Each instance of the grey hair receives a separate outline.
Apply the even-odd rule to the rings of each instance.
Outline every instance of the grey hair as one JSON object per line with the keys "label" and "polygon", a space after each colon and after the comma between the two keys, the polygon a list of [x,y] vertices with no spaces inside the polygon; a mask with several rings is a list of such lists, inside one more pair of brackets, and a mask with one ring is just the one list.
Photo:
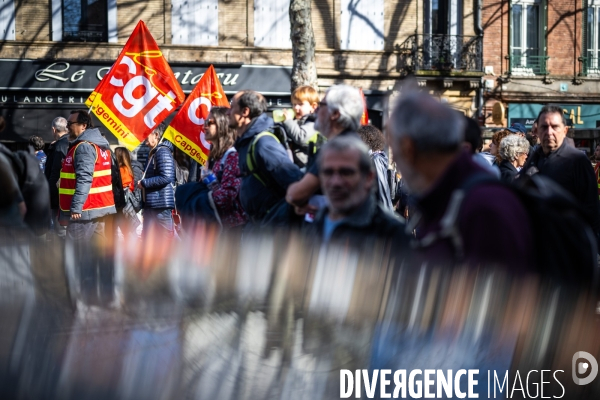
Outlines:
{"label": "grey hair", "polygon": [[514,135],[509,135],[502,139],[499,148],[499,154],[501,158],[510,162],[516,160],[519,154],[528,154],[530,146],[529,142],[521,136],[516,134],[512,134]]}
{"label": "grey hair", "polygon": [[52,122],[52,126],[56,131],[61,132],[66,132],[67,128],[67,119],[63,117],[56,117]]}
{"label": "grey hair", "polygon": [[368,146],[356,136],[344,135],[342,136],[337,136],[333,139],[325,143],[319,152],[318,159],[319,166],[321,165],[325,154],[330,151],[339,152],[350,150],[354,150],[358,151],[360,156],[359,161],[359,166],[360,172],[364,175],[374,172],[373,163],[371,159]]}
{"label": "grey hair", "polygon": [[153,133],[157,134],[159,139],[161,139],[167,126],[165,123],[160,123],[153,129],[152,133]]}
{"label": "grey hair", "polygon": [[438,152],[449,153],[457,151],[464,140],[465,118],[461,114],[440,102],[425,92],[410,91],[400,96],[394,107],[390,118],[389,127],[396,141],[407,135],[414,143],[417,152]]}
{"label": "grey hair", "polygon": [[350,130],[355,131],[359,128],[361,119],[364,109],[364,105],[363,100],[358,89],[348,85],[340,84],[331,86],[326,92],[326,98],[328,113],[331,115],[333,111],[338,111],[340,115],[338,122],[343,128]]}

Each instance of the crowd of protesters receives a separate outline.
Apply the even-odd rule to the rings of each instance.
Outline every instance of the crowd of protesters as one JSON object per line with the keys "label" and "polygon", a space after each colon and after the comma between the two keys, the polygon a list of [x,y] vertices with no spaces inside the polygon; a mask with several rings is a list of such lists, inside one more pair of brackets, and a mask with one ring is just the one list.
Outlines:
{"label": "crowd of protesters", "polygon": [[[150,149],[143,165],[124,146],[113,152],[85,109],[73,111],[67,118],[57,117],[52,123],[54,139],[45,155],[41,139],[33,136],[30,141],[48,185],[51,235],[74,242],[87,242],[100,238],[143,240],[152,233],[171,241],[189,233],[198,222],[218,225],[220,230],[242,232],[242,238],[263,230],[296,228],[324,246],[330,243],[349,244],[358,248],[375,240],[404,259],[416,262],[503,266],[515,271],[540,272],[540,226],[531,203],[535,197],[549,210],[557,209],[550,199],[560,198],[559,218],[544,219],[543,229],[560,231],[563,217],[562,211],[573,211],[570,223],[583,239],[589,231],[594,239],[577,246],[589,246],[595,257],[600,226],[599,202],[600,177],[585,153],[572,146],[568,139],[566,121],[561,108],[549,104],[542,109],[530,133],[519,123],[494,133],[489,149],[483,149],[482,133],[477,123],[419,90],[405,90],[395,104],[386,127],[386,135],[372,125],[360,126],[364,102],[357,88],[335,84],[321,97],[312,87],[299,87],[292,95],[293,110],[285,110],[277,123],[268,113],[265,97],[247,89],[232,96],[230,108],[213,107],[205,123],[204,134],[211,147],[206,165],[185,162],[172,143],[162,138],[165,125],[156,126],[144,143]],[[12,195],[3,199],[3,226],[15,223],[14,213],[24,217],[29,210],[12,175],[3,167],[3,178]],[[594,279],[597,267],[584,268],[580,278]],[[593,156],[600,160],[600,145]]]}

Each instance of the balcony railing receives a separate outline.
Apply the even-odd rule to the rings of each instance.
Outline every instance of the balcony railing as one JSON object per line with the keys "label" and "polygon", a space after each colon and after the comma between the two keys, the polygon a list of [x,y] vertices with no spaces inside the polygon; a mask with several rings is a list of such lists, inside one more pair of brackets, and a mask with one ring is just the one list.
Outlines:
{"label": "balcony railing", "polygon": [[582,75],[584,76],[597,78],[600,77],[600,58],[596,57],[580,57],[579,59],[582,63]]}
{"label": "balcony railing", "polygon": [[403,69],[407,72],[413,72],[422,70],[429,71],[456,72],[483,72],[482,51],[482,38],[478,36],[448,35],[424,35],[413,35],[408,37],[406,41],[397,47],[399,54],[399,68]]}
{"label": "balcony railing", "polygon": [[63,40],[68,41],[100,42],[107,41],[106,26],[98,24],[88,24],[84,27],[87,29],[83,29],[76,24],[65,24],[63,31]]}
{"label": "balcony railing", "polygon": [[526,76],[547,75],[547,64],[548,56],[520,55],[510,54],[512,55],[508,56],[510,65],[510,71],[511,75],[520,76]]}

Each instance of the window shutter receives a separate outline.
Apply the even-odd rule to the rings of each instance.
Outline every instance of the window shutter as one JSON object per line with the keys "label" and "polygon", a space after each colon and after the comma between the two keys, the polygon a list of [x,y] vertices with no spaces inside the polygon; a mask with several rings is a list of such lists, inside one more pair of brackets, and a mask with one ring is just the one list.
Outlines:
{"label": "window shutter", "polygon": [[15,13],[14,0],[0,0],[0,40],[15,40],[16,37],[15,32]]}
{"label": "window shutter", "polygon": [[260,47],[291,48],[289,10],[290,0],[255,0],[254,5],[254,46]]}
{"label": "window shutter", "polygon": [[[51,41],[62,41],[63,32],[62,13],[62,0],[52,0],[51,5],[51,13],[52,11],[51,19]],[[0,0],[1,1],[5,0]]]}
{"label": "window shutter", "polygon": [[108,42],[115,43],[118,41],[118,33],[117,10],[117,0],[107,0],[107,24]]}
{"label": "window shutter", "polygon": [[547,23],[548,5],[547,0],[542,0],[540,3],[540,11],[542,15],[540,19],[542,22],[542,33],[540,36],[540,48],[541,52],[540,56],[546,56],[547,54],[546,42],[547,32]]}
{"label": "window shutter", "polygon": [[341,0],[341,50],[384,50],[384,0],[359,1],[353,0]]}
{"label": "window shutter", "polygon": [[[582,0],[582,6],[583,10],[582,17],[582,38],[581,57],[585,58],[589,57],[588,56],[587,48],[588,50],[590,44],[589,44],[587,39],[588,35],[588,0]],[[584,69],[585,67],[585,63],[587,63],[590,61],[584,59]]]}

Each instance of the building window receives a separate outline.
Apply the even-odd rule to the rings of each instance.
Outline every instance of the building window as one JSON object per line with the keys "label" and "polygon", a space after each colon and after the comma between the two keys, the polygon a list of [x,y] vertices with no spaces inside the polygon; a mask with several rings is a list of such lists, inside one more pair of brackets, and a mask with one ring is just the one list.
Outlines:
{"label": "building window", "polygon": [[254,0],[254,45],[258,47],[291,48],[289,10],[290,0]]}
{"label": "building window", "polygon": [[15,11],[14,0],[0,0],[0,40],[15,40]]}
{"label": "building window", "polygon": [[511,8],[511,50],[510,61],[511,73],[517,75],[537,75],[546,73],[546,63],[545,50],[543,46],[543,34],[544,28],[542,6],[540,0],[520,0],[512,3]]}
{"label": "building window", "polygon": [[51,0],[51,41],[57,41],[117,42],[117,0]]}
{"label": "building window", "polygon": [[462,35],[463,7],[462,0],[424,0],[424,35]]}
{"label": "building window", "polygon": [[172,30],[172,43],[186,45],[218,46],[218,26],[219,22],[218,5],[218,0],[172,0],[172,16],[171,20]]}
{"label": "building window", "polygon": [[417,47],[422,50],[422,56],[417,61],[419,69],[448,71],[452,70],[475,71],[481,71],[482,55],[482,40],[478,36],[463,36],[463,0],[424,0],[423,7],[424,11],[423,34],[417,35]]}
{"label": "building window", "polygon": [[600,75],[600,66],[599,62],[600,50],[600,31],[599,27],[600,15],[600,1],[588,0],[588,6],[586,10],[585,40],[584,63],[585,70],[584,71],[586,75]]}
{"label": "building window", "polygon": [[107,0],[63,0],[63,41],[103,42],[108,41]]}
{"label": "building window", "polygon": [[362,1],[360,0],[341,0],[341,31],[340,46],[342,50],[372,50],[379,51],[384,49],[384,0],[378,0]]}

